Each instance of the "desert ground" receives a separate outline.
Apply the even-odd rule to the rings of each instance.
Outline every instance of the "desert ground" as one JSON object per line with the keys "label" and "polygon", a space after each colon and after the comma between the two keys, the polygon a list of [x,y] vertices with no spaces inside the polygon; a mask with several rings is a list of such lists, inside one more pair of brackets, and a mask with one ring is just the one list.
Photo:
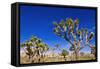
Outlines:
{"label": "desert ground", "polygon": [[52,62],[58,62],[67,61],[65,62],[69,61],[85,60],[94,60],[95,58],[92,54],[88,53],[86,53],[83,55],[79,55],[79,58],[76,60],[75,59],[75,57],[71,54],[70,54],[66,56],[65,57],[65,58],[62,56],[58,54],[49,53],[49,54],[42,58],[38,57],[40,56],[35,56],[31,59],[34,61],[30,62],[29,58],[25,53],[21,53],[20,58],[20,63],[22,64],[35,63],[39,63]]}

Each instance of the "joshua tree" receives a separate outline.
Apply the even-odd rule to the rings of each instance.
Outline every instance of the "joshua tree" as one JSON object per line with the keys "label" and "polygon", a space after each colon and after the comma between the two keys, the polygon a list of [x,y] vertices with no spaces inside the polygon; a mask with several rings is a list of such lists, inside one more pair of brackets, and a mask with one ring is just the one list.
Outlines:
{"label": "joshua tree", "polygon": [[27,41],[21,44],[22,47],[25,47],[25,50],[24,50],[27,56],[28,54],[30,60],[31,59],[30,61],[31,63],[33,60],[31,58],[33,58],[33,56],[37,56],[38,59],[39,57],[38,62],[40,62],[40,58],[42,57],[44,52],[48,50],[48,45],[42,42],[41,39],[37,38],[36,36],[32,36],[29,41]]}
{"label": "joshua tree", "polygon": [[63,49],[61,53],[61,54],[64,58],[65,62],[66,60],[66,55],[69,55],[69,52],[67,50]]}
{"label": "joshua tree", "polygon": [[35,53],[37,57],[39,57],[38,61],[40,62],[40,58],[44,58],[45,56],[45,52],[49,49],[47,44],[43,43],[42,40],[34,36],[32,36],[30,40],[31,40],[31,41],[35,47]]}
{"label": "joshua tree", "polygon": [[79,51],[83,49],[84,48],[86,47],[84,46],[89,46],[90,48],[90,43],[89,43],[93,38],[94,34],[95,33],[91,32],[89,34],[88,29],[84,28],[79,28],[79,20],[77,19],[73,20],[70,18],[69,18],[65,20],[61,20],[59,23],[55,22],[54,23],[54,29],[53,30],[56,35],[64,39],[68,42],[71,44],[69,45],[71,45],[69,50],[70,50],[71,52],[72,50],[75,55],[75,58],[77,61],[78,57]]}

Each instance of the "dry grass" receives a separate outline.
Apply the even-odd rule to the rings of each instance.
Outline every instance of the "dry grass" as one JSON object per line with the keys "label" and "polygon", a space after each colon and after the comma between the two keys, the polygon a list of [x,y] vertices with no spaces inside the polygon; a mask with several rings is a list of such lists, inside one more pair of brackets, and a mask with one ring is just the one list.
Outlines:
{"label": "dry grass", "polygon": [[[72,56],[67,55],[69,56],[66,56],[66,58],[63,58],[63,56],[59,56],[51,57],[47,56],[43,58],[42,59],[41,57],[39,62],[38,58],[39,59],[38,57],[33,57],[33,60],[32,58],[33,62],[30,62],[28,58],[28,56],[23,53],[22,53],[20,57],[20,61],[21,59],[20,63],[22,64],[35,63],[39,63],[52,62],[56,62],[69,61],[74,61],[75,60],[74,56],[70,55]],[[83,55],[85,56],[79,56],[79,59],[77,60],[92,60],[96,59],[92,56],[88,55]]]}

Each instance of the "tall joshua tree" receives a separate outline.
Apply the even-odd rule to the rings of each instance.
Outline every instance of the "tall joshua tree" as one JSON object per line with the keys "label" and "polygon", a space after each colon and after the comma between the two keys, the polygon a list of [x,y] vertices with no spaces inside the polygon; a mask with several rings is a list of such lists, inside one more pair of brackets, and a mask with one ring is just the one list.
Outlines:
{"label": "tall joshua tree", "polygon": [[[70,50],[71,52],[72,50],[75,55],[75,59],[77,60],[78,59],[79,51],[83,49],[84,48],[86,47],[84,46],[89,46],[90,48],[90,43],[89,43],[93,38],[94,34],[95,33],[91,32],[89,34],[88,29],[84,28],[80,28],[79,30],[79,20],[77,19],[73,20],[70,18],[65,19],[67,20],[61,20],[59,23],[55,22],[54,23],[54,29],[53,30],[56,35],[64,39],[65,40],[71,44],[69,45],[71,45],[69,50]],[[84,38],[85,37],[87,38]]]}

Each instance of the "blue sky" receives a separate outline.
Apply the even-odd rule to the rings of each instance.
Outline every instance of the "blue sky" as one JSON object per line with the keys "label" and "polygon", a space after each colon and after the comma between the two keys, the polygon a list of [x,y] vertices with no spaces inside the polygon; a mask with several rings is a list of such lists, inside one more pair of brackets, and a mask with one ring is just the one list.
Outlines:
{"label": "blue sky", "polygon": [[[95,31],[95,12],[96,14],[95,10],[91,9],[85,9],[69,8],[63,8],[51,7],[47,8],[49,7],[33,6],[29,6],[21,5],[20,8],[20,41],[21,43],[25,41],[25,40],[29,40],[29,38],[33,35],[34,35],[42,39],[43,41],[44,42],[48,44],[48,45],[52,47],[53,46],[56,44],[58,44],[62,47],[60,48],[64,48],[68,49],[70,47],[68,42],[67,42],[61,38],[57,36],[53,33],[53,27],[54,29],[53,22],[56,21],[58,22],[61,21],[61,19],[71,18],[74,19],[78,18],[79,20],[79,27],[88,28],[90,33],[90,31],[96,32]],[[83,51],[88,51],[90,50],[87,46],[84,50],[83,48]],[[94,39],[90,42],[93,44],[95,44],[95,36]]]}

